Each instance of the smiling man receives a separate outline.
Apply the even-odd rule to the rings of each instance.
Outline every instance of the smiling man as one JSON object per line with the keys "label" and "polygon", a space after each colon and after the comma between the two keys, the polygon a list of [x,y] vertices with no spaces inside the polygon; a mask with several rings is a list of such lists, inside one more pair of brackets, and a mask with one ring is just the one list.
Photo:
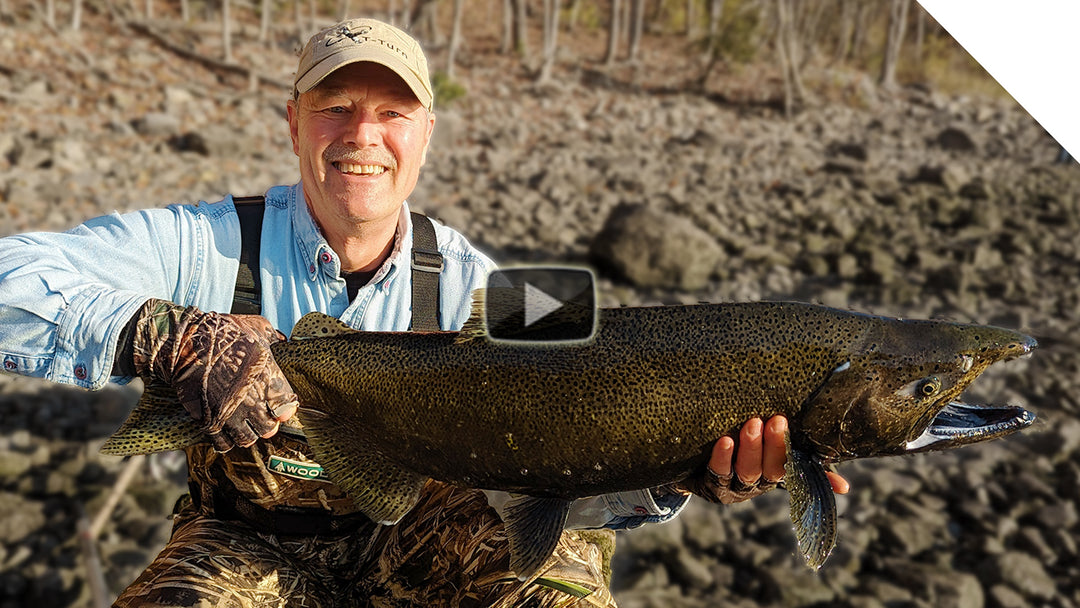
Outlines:
{"label": "smiling man", "polygon": [[[421,504],[398,526],[381,527],[362,516],[344,491],[324,479],[306,444],[279,428],[291,424],[298,400],[268,349],[303,315],[314,310],[338,317],[354,328],[373,331],[458,330],[469,315],[471,290],[483,285],[494,264],[457,232],[409,211],[406,200],[416,185],[436,121],[426,60],[418,43],[401,30],[373,19],[354,19],[316,33],[302,52],[286,114],[302,181],[272,188],[256,200],[233,199],[97,218],[62,234],[36,233],[0,239],[0,352],[6,370],[98,390],[111,378],[142,377],[146,382],[170,386],[212,441],[187,449],[190,495],[178,501],[171,540],[145,572],[118,598],[114,606],[349,606],[370,604],[377,595],[384,605],[447,605],[468,596],[482,605],[546,605],[573,600],[562,591],[509,577],[505,537],[497,515],[503,496],[430,483]],[[732,437],[717,441],[709,469],[683,487],[649,489],[579,500],[570,516],[571,527],[621,529],[674,518],[692,491],[719,503],[745,499],[771,488],[783,474],[785,420],[750,420],[743,428],[737,450]],[[568,531],[544,575],[591,589],[590,605],[614,605],[603,579],[600,550]],[[258,288],[253,315],[238,314],[248,284],[237,279],[244,258]],[[238,210],[255,208],[256,230],[240,219]]]}

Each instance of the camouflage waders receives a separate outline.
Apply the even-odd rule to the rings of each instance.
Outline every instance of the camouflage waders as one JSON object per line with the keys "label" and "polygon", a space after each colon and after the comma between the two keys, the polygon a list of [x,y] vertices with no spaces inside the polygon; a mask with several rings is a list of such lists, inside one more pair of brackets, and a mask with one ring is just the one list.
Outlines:
{"label": "camouflage waders", "polygon": [[[311,476],[305,446],[279,436],[220,454],[205,444],[187,449],[193,494],[179,503],[171,539],[153,563],[116,600],[114,608],[193,606],[212,608],[295,608],[439,606],[488,607],[615,606],[605,579],[604,566],[614,547],[614,532],[593,532],[602,542],[588,542],[575,532],[565,532],[549,565],[538,574],[541,580],[518,581],[509,570],[508,546],[501,521],[479,490],[463,489],[433,481],[428,484],[418,505],[395,527],[379,527],[358,513],[340,489],[330,483],[290,478],[271,468],[270,463],[293,462],[293,472]],[[594,591],[582,599],[549,586],[562,581]]]}

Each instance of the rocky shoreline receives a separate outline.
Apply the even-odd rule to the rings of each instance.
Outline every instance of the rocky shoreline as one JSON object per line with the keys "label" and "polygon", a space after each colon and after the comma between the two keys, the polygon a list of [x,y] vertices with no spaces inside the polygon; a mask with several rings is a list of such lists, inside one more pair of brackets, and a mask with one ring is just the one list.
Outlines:
{"label": "rocky shoreline", "polygon": [[[1058,147],[1033,120],[1012,101],[951,97],[920,88],[851,106],[821,104],[787,121],[768,104],[736,104],[703,95],[595,83],[585,70],[569,70],[561,84],[538,87],[516,77],[497,59],[475,58],[463,80],[469,95],[438,112],[437,136],[412,204],[461,230],[501,262],[584,262],[600,268],[604,305],[794,299],[896,316],[957,319],[1017,328],[1040,339],[1035,356],[990,371],[970,388],[967,399],[1023,403],[1040,416],[1035,426],[1014,437],[949,453],[847,463],[838,470],[852,481],[853,493],[841,499],[840,543],[820,573],[809,573],[796,558],[784,491],[726,508],[695,502],[674,522],[619,534],[613,587],[623,608],[683,606],[1061,608],[1080,606],[1080,357],[1080,165],[1052,165]],[[145,39],[85,32],[76,40],[27,27],[0,40],[2,55],[16,53],[26,61],[0,71],[5,111],[0,118],[0,231],[62,230],[93,215],[175,202],[251,194],[297,179],[282,108],[286,92],[267,86],[248,92],[226,76],[183,63]],[[99,511],[125,464],[96,450],[138,398],[137,386],[114,387],[95,393],[5,375],[0,380],[0,607],[92,605],[77,523]],[[164,456],[141,466],[97,542],[109,594],[116,595],[158,551],[169,534],[167,514],[184,487],[180,461]],[[292,55],[251,45],[237,52],[266,73],[288,82]]]}

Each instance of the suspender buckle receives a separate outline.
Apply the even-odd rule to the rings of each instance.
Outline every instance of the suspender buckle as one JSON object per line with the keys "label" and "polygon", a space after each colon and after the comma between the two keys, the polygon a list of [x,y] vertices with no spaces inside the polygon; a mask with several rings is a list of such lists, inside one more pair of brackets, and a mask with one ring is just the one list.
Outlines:
{"label": "suspender buckle", "polygon": [[413,249],[411,266],[413,270],[438,274],[444,269],[444,262],[442,254],[437,251],[422,249]]}

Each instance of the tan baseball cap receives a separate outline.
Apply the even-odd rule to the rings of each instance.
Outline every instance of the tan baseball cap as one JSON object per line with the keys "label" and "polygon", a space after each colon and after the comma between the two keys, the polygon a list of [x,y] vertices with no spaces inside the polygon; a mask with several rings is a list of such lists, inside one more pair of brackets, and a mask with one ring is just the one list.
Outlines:
{"label": "tan baseball cap", "polygon": [[301,53],[294,83],[297,95],[309,91],[334,71],[346,65],[359,62],[373,62],[386,66],[397,74],[406,82],[422,105],[430,111],[432,107],[433,98],[426,58],[418,42],[400,29],[375,19],[359,18],[342,22],[321,31],[310,39]]}

